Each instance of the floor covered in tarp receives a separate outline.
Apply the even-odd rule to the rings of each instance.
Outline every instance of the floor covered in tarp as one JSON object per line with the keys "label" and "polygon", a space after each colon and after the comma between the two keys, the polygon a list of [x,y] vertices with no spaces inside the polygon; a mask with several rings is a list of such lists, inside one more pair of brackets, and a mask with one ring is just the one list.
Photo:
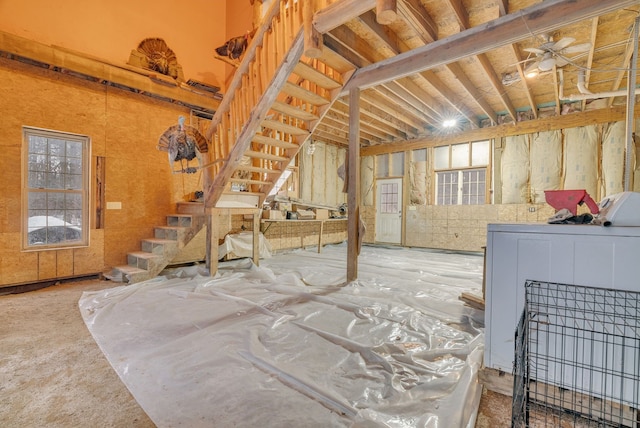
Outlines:
{"label": "floor covered in tarp", "polygon": [[197,275],[199,268],[179,271],[138,284],[84,293],[79,303],[82,317],[104,354],[143,409],[157,426],[222,427],[240,426],[287,427],[473,427],[482,388],[476,381],[483,350],[483,312],[465,306],[458,298],[462,292],[481,294],[483,256],[401,248],[363,247],[358,262],[358,281],[345,285],[347,248],[345,244],[317,249],[302,250],[263,259],[258,268],[248,259],[222,263],[216,278]]}

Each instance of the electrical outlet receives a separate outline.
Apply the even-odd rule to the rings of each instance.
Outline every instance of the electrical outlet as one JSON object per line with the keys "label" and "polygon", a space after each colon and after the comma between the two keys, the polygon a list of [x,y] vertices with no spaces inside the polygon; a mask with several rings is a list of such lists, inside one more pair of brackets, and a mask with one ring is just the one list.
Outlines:
{"label": "electrical outlet", "polygon": [[535,212],[536,210],[536,208],[534,207],[529,207],[528,210],[530,212]]}

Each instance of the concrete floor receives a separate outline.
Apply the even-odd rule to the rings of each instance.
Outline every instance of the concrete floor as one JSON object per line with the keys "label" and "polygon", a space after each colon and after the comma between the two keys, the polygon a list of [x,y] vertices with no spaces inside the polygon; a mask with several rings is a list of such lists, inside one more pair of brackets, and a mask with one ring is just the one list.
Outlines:
{"label": "concrete floor", "polygon": [[[77,302],[84,291],[98,290],[115,286],[112,281],[88,281],[70,282],[23,294],[0,296],[1,319],[0,330],[0,427],[33,427],[37,426],[58,427],[85,426],[126,427],[150,427],[154,425],[134,399],[111,367],[91,336],[80,315]],[[511,398],[485,391],[482,397],[476,427],[510,427],[510,414]]]}

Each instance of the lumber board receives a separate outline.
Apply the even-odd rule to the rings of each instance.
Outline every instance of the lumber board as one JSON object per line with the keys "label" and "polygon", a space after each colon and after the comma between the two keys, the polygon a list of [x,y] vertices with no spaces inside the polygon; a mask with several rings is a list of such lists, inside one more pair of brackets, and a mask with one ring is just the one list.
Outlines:
{"label": "lumber board", "polygon": [[199,94],[188,89],[184,89],[176,82],[157,73],[125,65],[117,65],[83,54],[59,47],[50,46],[12,34],[0,31],[0,51],[8,52],[14,55],[77,73],[94,79],[103,83],[108,82],[133,89],[143,93],[170,99],[207,110],[215,110],[220,105],[220,101],[212,97]]}
{"label": "lumber board", "polygon": [[[551,32],[561,27],[598,16],[621,8],[637,4],[637,0],[582,0],[578,2],[574,0],[547,0],[535,5],[504,16],[426,45],[362,68],[356,72],[344,88],[344,94],[354,87],[363,89],[450,63],[462,60],[466,57],[480,54],[499,47],[524,40],[532,34]],[[558,21],[557,17],[562,15],[563,19]]]}
{"label": "lumber board", "polygon": [[[362,148],[362,156],[367,156],[426,148],[472,141],[478,141],[517,135],[522,135],[537,132],[564,129],[620,121],[625,119],[626,106],[613,106],[615,107],[572,113],[564,115],[525,121],[514,124],[506,124],[462,132],[441,137],[434,137],[418,139],[395,144],[379,145]],[[640,118],[640,112],[636,107],[635,118]]]}

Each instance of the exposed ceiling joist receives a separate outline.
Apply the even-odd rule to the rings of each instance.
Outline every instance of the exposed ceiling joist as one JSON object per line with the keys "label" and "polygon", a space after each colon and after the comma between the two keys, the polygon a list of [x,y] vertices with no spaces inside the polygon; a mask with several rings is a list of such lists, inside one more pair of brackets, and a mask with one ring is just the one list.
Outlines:
{"label": "exposed ceiling joist", "polygon": [[447,69],[452,73],[464,89],[470,96],[470,98],[478,104],[482,110],[492,121],[495,125],[497,122],[497,115],[496,113],[484,98],[484,96],[480,93],[476,87],[466,75],[459,64],[460,63],[451,63],[446,65]]}
{"label": "exposed ceiling joist", "polygon": [[[613,83],[611,88],[611,92],[619,91],[623,78],[627,72],[630,67],[630,62],[633,55],[634,49],[634,43],[628,43],[624,58],[622,62],[619,66],[618,72],[616,77]],[[608,106],[611,107],[615,99],[614,97],[610,97],[608,101]]]}
{"label": "exposed ceiling joist", "polygon": [[506,91],[500,79],[496,74],[486,54],[478,54],[476,58],[485,74],[489,80],[495,92],[498,96],[509,115],[515,122],[516,116],[515,108],[506,93]]}
{"label": "exposed ceiling joist", "polygon": [[447,0],[447,2],[454,13],[458,22],[460,26],[461,31],[466,29],[470,27],[468,14],[463,4],[462,5],[462,0]]}
{"label": "exposed ceiling joist", "polygon": [[442,82],[435,74],[432,70],[428,70],[421,73],[420,74],[429,81],[431,85],[433,85],[435,90],[439,92],[450,105],[454,109],[464,116],[472,126],[477,127],[479,126],[474,114],[466,108],[464,103],[461,101],[459,96]]}
{"label": "exposed ceiling joist", "polygon": [[[585,82],[585,87],[588,88],[591,74],[591,70],[594,56],[597,37],[598,29],[599,17],[595,17],[592,21],[591,30],[590,41],[591,47],[588,53],[588,57],[586,65]],[[582,100],[582,110],[585,110],[587,100]]]}
{"label": "exposed ceiling joist", "polygon": [[510,47],[516,60],[516,67],[518,71],[520,78],[520,84],[522,88],[525,92],[527,98],[529,102],[529,106],[535,118],[537,118],[538,113],[537,110],[537,105],[534,99],[530,88],[527,82],[526,77],[524,70],[522,57],[516,45],[511,43]]}
{"label": "exposed ceiling joist", "polygon": [[422,113],[407,103],[383,85],[361,92],[361,99],[367,101],[377,108],[383,110],[389,114],[394,115],[404,122],[419,130],[424,128],[424,120]]}
{"label": "exposed ceiling joist", "polygon": [[506,15],[451,36],[434,42],[358,70],[343,89],[344,94],[353,88],[365,88],[427,70],[496,48],[523,40],[533,34],[552,31],[558,28],[628,6],[637,5],[637,0],[568,0],[546,0],[531,7]]}
{"label": "exposed ceiling joist", "polygon": [[338,27],[348,21],[359,16],[372,9],[376,6],[376,0],[339,0],[315,14],[313,20],[313,25],[319,33],[326,33]]}
{"label": "exposed ceiling joist", "polygon": [[421,30],[421,34],[428,42],[432,42],[438,39],[438,29],[436,24],[418,0],[399,0],[397,6],[399,14],[405,19],[409,25]]}

